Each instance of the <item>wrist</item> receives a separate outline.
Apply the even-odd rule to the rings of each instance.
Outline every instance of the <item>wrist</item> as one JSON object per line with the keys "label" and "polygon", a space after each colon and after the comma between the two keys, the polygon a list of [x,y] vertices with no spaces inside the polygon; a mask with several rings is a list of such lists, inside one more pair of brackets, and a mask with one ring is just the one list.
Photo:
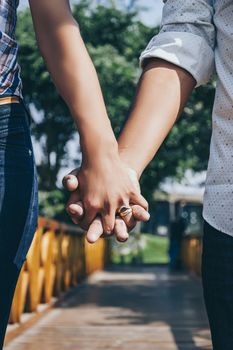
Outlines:
{"label": "wrist", "polygon": [[82,163],[85,164],[97,164],[106,162],[111,161],[119,161],[118,147],[117,143],[114,137],[107,137],[102,134],[95,138],[90,139],[89,141],[84,139],[80,137],[80,142],[82,154]]}
{"label": "wrist", "polygon": [[80,144],[83,157],[83,160],[87,162],[93,162],[98,161],[102,158],[119,157],[118,152],[118,145],[114,134],[111,127],[111,124],[107,116],[101,120],[94,121],[90,119],[82,120],[82,122],[77,125],[80,137]]}
{"label": "wrist", "polygon": [[125,148],[119,148],[119,156],[122,162],[134,173],[137,178],[138,182],[140,178],[143,170],[139,165],[137,161],[129,149]]}

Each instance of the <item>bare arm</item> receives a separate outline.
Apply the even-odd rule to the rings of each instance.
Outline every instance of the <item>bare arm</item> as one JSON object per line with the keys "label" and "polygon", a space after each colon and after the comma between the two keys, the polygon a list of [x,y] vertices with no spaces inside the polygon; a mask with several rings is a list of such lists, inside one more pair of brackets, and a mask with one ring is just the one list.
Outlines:
{"label": "bare arm", "polygon": [[160,32],[152,38],[141,55],[140,60],[145,67],[140,81],[134,106],[130,117],[119,140],[120,151],[122,156],[137,172],[139,176],[155,154],[182,110],[194,86],[198,86],[208,81],[213,73],[214,69],[214,53],[216,38],[215,28],[213,19],[214,13],[213,0],[187,0],[182,2],[178,0],[164,1],[163,14]]}
{"label": "bare arm", "polygon": [[[101,146],[101,139],[104,147],[108,144],[110,150],[116,150],[116,142],[110,125],[96,72],[85,46],[80,33],[79,27],[72,15],[68,0],[30,0],[30,5],[38,44],[52,78],[57,88],[69,107],[79,131],[81,137],[82,147],[87,157],[97,151],[95,141],[98,140],[99,150]],[[101,132],[105,129],[105,133]]]}
{"label": "bare arm", "polygon": [[172,127],[187,101],[190,94],[196,83],[195,79],[185,70],[163,60],[159,59],[150,59],[143,72],[138,88],[137,94],[131,114],[118,140],[121,159],[137,172],[139,178],[145,168],[152,159]]}
{"label": "bare arm", "polygon": [[88,54],[80,33],[78,25],[72,15],[68,0],[29,0],[38,44],[52,78],[57,88],[69,107],[80,134],[81,147],[83,155],[82,165],[78,175],[79,185],[79,191],[74,200],[83,202],[84,214],[83,227],[87,228],[96,216],[100,215],[102,219],[104,232],[110,234],[113,230],[115,223],[115,214],[118,207],[132,203],[147,207],[147,203],[136,188],[134,183],[129,175],[128,169],[120,160],[117,143],[108,118],[96,71]]}

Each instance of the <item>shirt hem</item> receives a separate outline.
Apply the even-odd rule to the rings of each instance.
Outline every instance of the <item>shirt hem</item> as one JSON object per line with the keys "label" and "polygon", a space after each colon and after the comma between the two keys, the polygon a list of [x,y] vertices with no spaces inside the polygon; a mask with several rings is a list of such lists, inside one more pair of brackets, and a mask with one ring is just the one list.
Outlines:
{"label": "shirt hem", "polygon": [[[139,59],[141,68],[145,59],[150,58],[161,58],[186,70],[193,76],[196,81],[196,87],[197,87],[209,81],[214,71],[214,51],[202,37],[192,33],[182,32],[164,32],[158,34],[152,38],[147,47],[141,54]],[[193,45],[190,47],[190,42]]]}
{"label": "shirt hem", "polygon": [[204,220],[215,229],[219,231],[224,234],[226,234],[232,237],[233,237],[233,231],[231,232],[223,230],[223,229],[210,219],[209,219],[208,215],[206,215],[203,209],[202,215]]}

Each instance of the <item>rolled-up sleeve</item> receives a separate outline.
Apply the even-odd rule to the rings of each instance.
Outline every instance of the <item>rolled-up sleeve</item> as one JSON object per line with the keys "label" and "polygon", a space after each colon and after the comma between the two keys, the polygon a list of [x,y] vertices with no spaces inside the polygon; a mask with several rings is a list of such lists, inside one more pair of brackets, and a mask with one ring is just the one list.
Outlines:
{"label": "rolled-up sleeve", "polygon": [[140,57],[140,63],[143,67],[144,60],[150,58],[160,58],[185,69],[193,76],[196,81],[196,86],[206,83],[210,78],[214,71],[215,27],[213,23],[214,8],[213,7],[213,0],[166,0],[164,6],[161,27],[159,34],[153,37],[146,48],[142,53]]}

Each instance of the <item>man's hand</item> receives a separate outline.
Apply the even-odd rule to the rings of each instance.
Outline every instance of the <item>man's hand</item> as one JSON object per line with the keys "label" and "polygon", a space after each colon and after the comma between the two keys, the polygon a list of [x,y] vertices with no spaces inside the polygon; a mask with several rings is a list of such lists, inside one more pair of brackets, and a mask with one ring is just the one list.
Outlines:
{"label": "man's hand", "polygon": [[[66,207],[66,209],[71,218],[73,222],[88,230],[87,231],[87,240],[92,243],[93,243],[106,232],[104,230],[103,223],[100,216],[95,217],[88,227],[83,226],[83,222],[82,219],[84,215],[84,208],[79,189],[79,184],[78,177],[80,173],[80,167],[72,171],[67,175],[63,179],[63,184],[66,189],[72,193]],[[143,199],[142,203],[145,207],[135,204],[131,204],[132,212],[123,218],[116,217],[114,212],[114,224],[112,228],[111,232],[107,233],[109,235],[114,233],[118,241],[122,242],[127,240],[129,236],[128,231],[132,230],[135,226],[137,221],[148,221],[150,216],[148,212],[148,207],[147,202]],[[140,194],[140,189],[136,174],[132,169],[127,168],[127,173],[131,180],[135,190]],[[84,223],[85,226],[85,220]]]}

